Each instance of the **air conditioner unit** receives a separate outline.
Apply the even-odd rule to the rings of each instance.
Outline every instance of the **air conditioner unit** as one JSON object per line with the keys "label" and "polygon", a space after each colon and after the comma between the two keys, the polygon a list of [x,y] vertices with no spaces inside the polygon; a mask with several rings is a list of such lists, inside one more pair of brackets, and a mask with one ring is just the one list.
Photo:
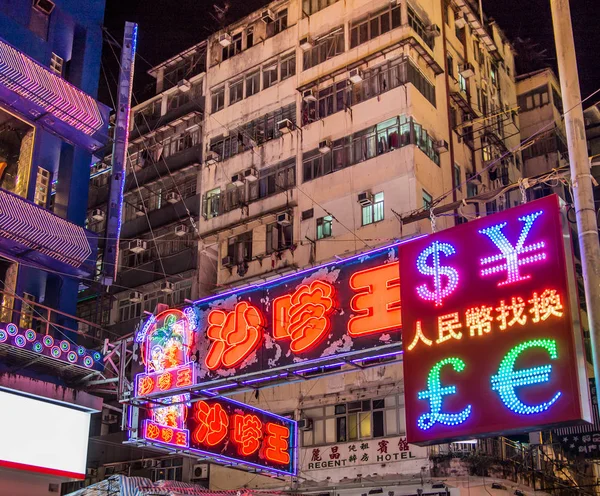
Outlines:
{"label": "air conditioner unit", "polygon": [[282,120],[277,122],[277,127],[279,132],[283,134],[288,133],[289,133],[294,129],[294,125],[292,121],[289,119],[284,119]]}
{"label": "air conditioner unit", "polygon": [[227,257],[223,257],[221,262],[222,266],[226,267],[230,267],[234,265],[234,260],[232,256],[225,256]]}
{"label": "air conditioner unit", "polygon": [[206,154],[206,156],[205,165],[209,166],[211,165],[215,165],[216,163],[220,161],[220,156],[215,151],[211,150],[209,150]]}
{"label": "air conditioner unit", "polygon": [[244,176],[241,174],[236,174],[231,177],[231,183],[235,186],[243,186],[244,182]]}
{"label": "air conditioner unit", "polygon": [[136,240],[130,241],[128,244],[128,250],[134,253],[140,253],[144,252],[147,248],[147,242],[143,240],[139,239],[134,239]]}
{"label": "air conditioner unit", "polygon": [[437,37],[441,35],[441,31],[440,27],[436,24],[429,25],[426,29],[427,34],[431,37]]}
{"label": "air conditioner unit", "polygon": [[300,419],[297,424],[298,424],[298,429],[301,431],[308,431],[312,430],[313,427],[313,423],[312,419],[304,418],[306,419]]}
{"label": "air conditioner unit", "polygon": [[117,415],[111,414],[107,414],[103,415],[103,421],[104,423],[113,424],[117,422],[119,420],[118,419]]}
{"label": "air conditioner unit", "polygon": [[129,300],[134,303],[141,303],[143,300],[143,295],[141,292],[137,291],[134,291],[129,293]]}
{"label": "air conditioner unit", "polygon": [[99,209],[94,209],[92,212],[92,219],[97,221],[101,221],[105,219],[105,213],[103,210]]}
{"label": "air conditioner unit", "polygon": [[320,153],[325,154],[330,152],[331,150],[331,140],[329,139],[325,139],[321,141],[320,140],[318,148]]}
{"label": "air conditioner unit", "polygon": [[355,84],[360,83],[363,79],[363,75],[362,71],[358,68],[354,68],[349,71],[349,79],[351,82]]}
{"label": "air conditioner unit", "polygon": [[55,6],[54,2],[53,2],[49,0],[35,0],[34,3],[34,7],[38,10],[42,12],[47,15],[51,14]]}
{"label": "air conditioner unit", "polygon": [[177,84],[178,89],[183,92],[188,92],[191,88],[191,84],[188,80],[184,79],[180,81]]}
{"label": "air conditioner unit", "polygon": [[303,101],[308,102],[314,102],[317,100],[316,93],[315,89],[310,88],[312,89],[304,90],[302,93],[302,97]]}
{"label": "air conditioner unit", "polygon": [[180,195],[176,192],[169,192],[166,196],[166,201],[171,204],[173,204],[177,203],[181,200]]}
{"label": "air conditioner unit", "polygon": [[197,464],[193,466],[192,479],[192,480],[203,479],[207,479],[208,477],[208,464]]}
{"label": "air conditioner unit", "polygon": [[223,34],[219,35],[218,41],[220,45],[224,47],[228,47],[232,42],[232,38],[230,34],[228,33],[221,33]]}
{"label": "air conditioner unit", "polygon": [[179,237],[185,236],[188,232],[188,228],[186,225],[182,224],[181,225],[177,225],[175,228],[175,235]]}
{"label": "air conditioner unit", "polygon": [[367,206],[372,204],[372,194],[369,192],[364,191],[366,192],[359,193],[358,198],[358,203],[362,206]]}
{"label": "air conditioner unit", "polygon": [[250,169],[246,169],[243,173],[245,181],[252,183],[259,179],[258,178],[257,171],[253,168],[248,168]]}
{"label": "air conditioner unit", "polygon": [[444,140],[439,140],[434,143],[434,149],[439,153],[448,151],[448,142]]}
{"label": "air conditioner unit", "polygon": [[466,25],[466,20],[463,13],[457,13],[455,19],[455,26],[460,29],[464,28]]}
{"label": "air conditioner unit", "polygon": [[464,79],[469,78],[475,75],[474,68],[472,64],[467,62],[467,63],[459,65],[459,72],[463,77]]}
{"label": "air conditioner unit", "polygon": [[168,294],[172,294],[175,290],[175,286],[172,282],[166,281],[165,281],[161,283],[160,288],[161,292]]}
{"label": "air conditioner unit", "polygon": [[273,12],[269,9],[267,9],[261,12],[261,19],[264,23],[268,24],[274,21],[275,20],[275,16]]}
{"label": "air conditioner unit", "polygon": [[312,48],[313,44],[312,40],[310,36],[305,36],[307,37],[302,38],[299,43],[300,48],[304,51],[306,51]]}
{"label": "air conditioner unit", "polygon": [[290,214],[286,212],[282,213],[277,215],[277,222],[279,225],[286,226],[291,225],[292,221]]}

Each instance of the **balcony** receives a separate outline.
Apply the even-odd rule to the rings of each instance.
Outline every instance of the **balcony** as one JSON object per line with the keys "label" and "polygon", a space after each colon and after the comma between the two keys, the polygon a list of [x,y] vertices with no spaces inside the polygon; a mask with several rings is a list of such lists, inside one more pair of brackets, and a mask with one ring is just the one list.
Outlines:
{"label": "balcony", "polygon": [[56,215],[49,211],[5,190],[0,189],[0,254],[11,260],[37,266],[42,269],[49,269],[69,274],[88,277],[94,272],[98,240],[97,235]]}
{"label": "balcony", "polygon": [[[202,161],[202,145],[201,143],[164,158],[162,158],[154,164],[150,163],[140,170],[128,174],[125,180],[124,193],[144,184],[154,181],[163,177],[167,177],[172,173],[194,163],[200,164]],[[90,191],[90,200],[88,204],[88,208],[94,208],[107,202],[109,191],[109,185],[107,184],[94,191],[93,187]]]}
{"label": "balcony", "polygon": [[163,115],[150,120],[146,119],[140,124],[136,125],[130,133],[129,139],[132,141],[164,125],[172,124],[172,122],[183,117],[188,114],[194,112],[204,113],[205,103],[204,96],[194,98],[180,106],[167,112]]}

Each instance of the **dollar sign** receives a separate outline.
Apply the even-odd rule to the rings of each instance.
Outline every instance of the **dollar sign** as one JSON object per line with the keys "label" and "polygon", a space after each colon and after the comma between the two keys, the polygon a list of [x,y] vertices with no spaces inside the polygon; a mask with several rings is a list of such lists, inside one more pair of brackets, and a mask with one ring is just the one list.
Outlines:
{"label": "dollar sign", "polygon": [[[417,259],[417,267],[420,273],[424,275],[429,275],[434,277],[433,284],[435,289],[431,292],[425,283],[417,287],[417,293],[422,299],[435,302],[435,306],[441,306],[443,299],[453,292],[456,288],[458,284],[459,278],[458,272],[453,267],[440,265],[440,254],[447,256],[455,254],[455,249],[451,244],[435,241],[427,248],[421,252]],[[432,263],[430,266],[427,262],[430,256],[432,257]],[[446,276],[445,286],[442,282],[442,276]]]}

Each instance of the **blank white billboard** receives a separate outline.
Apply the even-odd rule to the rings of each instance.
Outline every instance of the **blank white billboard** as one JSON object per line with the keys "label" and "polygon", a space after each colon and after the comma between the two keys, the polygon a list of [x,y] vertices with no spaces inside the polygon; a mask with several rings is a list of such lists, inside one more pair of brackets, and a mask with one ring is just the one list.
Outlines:
{"label": "blank white billboard", "polygon": [[85,478],[90,419],[90,413],[29,397],[10,393],[0,390],[0,466],[15,468],[73,478]]}

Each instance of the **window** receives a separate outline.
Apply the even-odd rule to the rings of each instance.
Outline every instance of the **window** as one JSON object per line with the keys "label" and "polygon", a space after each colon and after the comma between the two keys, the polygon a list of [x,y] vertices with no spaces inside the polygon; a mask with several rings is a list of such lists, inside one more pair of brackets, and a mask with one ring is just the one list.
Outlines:
{"label": "window", "polygon": [[467,83],[465,78],[460,74],[458,74],[458,79],[460,91],[466,93],[467,91]]}
{"label": "window", "polygon": [[282,81],[294,75],[295,75],[296,63],[295,53],[284,57],[281,61],[281,79]]}
{"label": "window", "polygon": [[329,215],[317,219],[317,240],[327,238],[332,236],[332,227],[333,217]]}
{"label": "window", "polygon": [[132,303],[129,299],[119,300],[118,312],[119,316],[119,322],[123,322],[132,319],[141,317],[142,307],[142,302]]}
{"label": "window", "polygon": [[260,91],[260,71],[255,72],[245,76],[246,90],[246,97],[252,96]]}
{"label": "window", "polygon": [[36,299],[34,295],[24,292],[23,297],[19,322],[19,326],[23,328],[31,328],[33,321],[34,307],[31,303],[35,303]]}
{"label": "window", "polygon": [[236,265],[252,260],[252,230],[235,237],[229,238],[227,256],[231,258]]}
{"label": "window", "polygon": [[454,68],[453,57],[449,54],[447,54],[447,68],[448,76],[453,78],[454,76]]}
{"label": "window", "polygon": [[222,48],[222,60],[224,61],[234,56],[242,51],[242,32],[233,35],[231,44],[227,46]]}
{"label": "window", "polygon": [[401,22],[401,10],[399,5],[386,8],[383,12],[379,11],[351,23],[350,32],[350,43],[351,49],[379,36],[380,35],[400,26]]}
{"label": "window", "polygon": [[303,52],[303,71],[311,68],[344,52],[344,30],[342,26],[336,28],[328,34],[321,37],[315,42],[311,48]]}
{"label": "window", "polygon": [[[386,417],[385,406],[386,399],[370,400],[355,401],[343,404],[339,404],[335,406],[335,442],[344,442],[356,440],[383,437],[386,431],[384,418]],[[396,431],[396,426],[393,426],[391,430]]]}
{"label": "window", "polygon": [[430,209],[432,204],[433,200],[432,196],[427,192],[423,189],[422,192],[423,208],[427,210]]}
{"label": "window", "polygon": [[267,89],[277,83],[278,79],[278,67],[277,63],[276,63],[263,68],[263,89]]}
{"label": "window", "polygon": [[[518,99],[518,104],[521,111],[526,111],[543,106],[549,103],[549,92],[546,84],[519,96]],[[560,107],[562,107],[562,103],[559,96],[558,99]],[[553,95],[555,102],[557,95]],[[554,88],[552,92],[555,92]]]}
{"label": "window", "polygon": [[295,184],[295,176],[296,166],[295,159],[291,159],[277,165],[261,170],[259,174],[259,192],[258,194],[259,198],[264,198],[292,188]]}
{"label": "window", "polygon": [[427,32],[426,26],[413,9],[409,5],[408,10],[408,24],[431,49],[433,49],[434,38],[429,36]]}
{"label": "window", "polygon": [[55,53],[53,52],[51,57],[50,66],[50,70],[56,74],[60,76],[62,76],[63,72],[63,68],[64,60],[59,56]]}
{"label": "window", "polygon": [[454,187],[458,189],[460,191],[462,191],[461,170],[460,166],[458,164],[454,164],[453,173],[454,171]]}
{"label": "window", "polygon": [[309,16],[325,8],[330,5],[332,5],[339,0],[303,0],[302,5],[302,9],[304,16]]}
{"label": "window", "polygon": [[564,110],[562,100],[562,98],[557,90],[552,86],[552,94],[553,104],[561,115],[563,114]]}
{"label": "window", "polygon": [[211,100],[211,110],[213,113],[218,111],[224,108],[224,87],[220,87],[212,91]]}
{"label": "window", "polygon": [[174,458],[161,460],[159,468],[152,469],[151,474],[151,480],[154,482],[164,480],[183,481],[183,458]]}
{"label": "window", "polygon": [[266,253],[271,253],[289,248],[293,242],[293,225],[282,225],[278,223],[275,223],[267,225],[266,236]]}
{"label": "window", "polygon": [[287,9],[283,9],[277,13],[274,21],[267,24],[267,37],[273,36],[287,29],[288,13]]}
{"label": "window", "polygon": [[369,205],[362,206],[362,225],[364,226],[384,220],[384,194],[385,193],[381,192],[374,195],[372,203]]}
{"label": "window", "polygon": [[38,167],[38,173],[36,177],[36,186],[34,198],[34,203],[40,206],[45,208],[47,204],[48,194],[50,189],[51,175],[49,171],[43,168]]}
{"label": "window", "polygon": [[209,191],[205,194],[203,201],[203,211],[205,218],[209,219],[217,216],[221,214],[220,208],[221,200],[220,202],[221,195],[220,188],[216,188]]}
{"label": "window", "polygon": [[233,104],[243,99],[243,79],[239,79],[239,80],[231,82],[229,86],[229,105]]}
{"label": "window", "polygon": [[31,10],[29,25],[29,29],[35,34],[43,40],[47,40],[48,34],[48,30],[51,12],[53,11],[55,4],[49,0],[34,0]]}
{"label": "window", "polygon": [[246,47],[247,49],[252,47],[253,46],[254,36],[254,26],[251,26],[247,28],[246,33]]}

